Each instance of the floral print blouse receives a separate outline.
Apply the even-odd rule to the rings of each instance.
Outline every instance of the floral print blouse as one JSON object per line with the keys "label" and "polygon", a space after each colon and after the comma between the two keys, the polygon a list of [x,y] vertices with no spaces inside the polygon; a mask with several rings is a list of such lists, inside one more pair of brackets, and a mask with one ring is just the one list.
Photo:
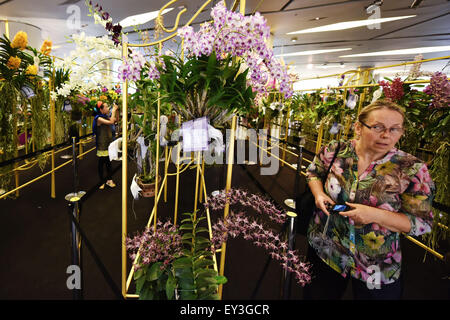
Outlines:
{"label": "floral print blouse", "polygon": [[[372,206],[391,211],[403,213],[409,218],[411,225],[409,235],[417,236],[431,231],[432,219],[431,207],[435,189],[426,166],[422,161],[411,155],[395,148],[389,151],[382,159],[372,162],[363,174],[358,177],[358,158],[355,151],[355,139],[348,142],[341,142],[339,151],[324,186],[326,193],[338,204],[343,204],[347,201]],[[366,282],[371,275],[378,270],[381,284],[391,283],[399,278],[401,267],[401,254],[399,233],[388,230],[375,223],[358,226],[350,219],[337,214],[331,214],[326,227],[328,215],[317,209],[310,222],[308,232],[308,240],[310,244],[317,252],[318,256],[332,268],[345,277],[349,272],[355,278]],[[338,144],[336,140],[321,149],[307,169],[307,181],[324,178]]]}

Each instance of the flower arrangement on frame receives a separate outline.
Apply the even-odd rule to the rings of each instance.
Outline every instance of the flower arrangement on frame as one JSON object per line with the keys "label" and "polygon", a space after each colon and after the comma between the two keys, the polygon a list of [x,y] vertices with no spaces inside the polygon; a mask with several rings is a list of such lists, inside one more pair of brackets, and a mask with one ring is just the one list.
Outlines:
{"label": "flower arrangement on frame", "polygon": [[250,217],[246,211],[253,210],[260,216],[265,215],[272,221],[278,224],[283,224],[288,216],[270,201],[262,196],[238,189],[231,189],[227,194],[224,190],[210,196],[204,206],[212,211],[223,210],[227,202],[233,208],[240,208],[239,212],[230,211],[229,215],[224,219],[218,219],[212,226],[212,232],[209,236],[205,223],[204,210],[200,213],[184,213],[185,218],[179,227],[175,226],[169,221],[165,223],[158,221],[156,228],[148,227],[143,232],[127,238],[127,247],[130,258],[134,261],[136,290],[141,299],[190,299],[218,299],[217,292],[218,285],[225,284],[228,279],[224,276],[220,276],[214,266],[213,255],[220,246],[230,238],[241,236],[246,240],[251,241],[257,246],[265,249],[271,257],[279,262],[284,270],[291,272],[299,285],[304,286],[311,282],[310,264],[303,259],[296,250],[289,250],[287,242],[283,241],[278,234],[269,228],[257,218]]}
{"label": "flower arrangement on frame", "polygon": [[[163,55],[159,54],[151,61],[145,63],[148,67],[148,73],[144,75],[158,84],[158,90],[161,94],[161,101],[168,103],[186,120],[190,120],[206,116],[212,125],[220,126],[227,122],[234,113],[244,115],[250,112],[258,95],[267,95],[272,82],[278,82],[279,90],[287,98],[292,95],[290,79],[286,69],[274,56],[273,52],[265,42],[269,35],[270,30],[265,19],[258,13],[251,16],[247,16],[227,10],[223,2],[219,2],[211,11],[212,22],[204,22],[196,33],[189,25],[178,30],[178,34],[184,41],[185,55],[184,59],[171,55]],[[125,61],[119,69],[119,80],[135,80],[141,76],[142,59],[138,52],[134,52],[130,57],[129,61]]]}

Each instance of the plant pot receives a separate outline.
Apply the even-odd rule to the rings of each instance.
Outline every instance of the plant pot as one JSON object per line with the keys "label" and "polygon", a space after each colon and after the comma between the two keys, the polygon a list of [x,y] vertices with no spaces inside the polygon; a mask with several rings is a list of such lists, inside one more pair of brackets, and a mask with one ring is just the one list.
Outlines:
{"label": "plant pot", "polygon": [[[156,181],[151,183],[142,183],[140,177],[139,179],[138,177],[137,182],[142,191],[140,191],[140,195],[143,197],[145,197],[150,198],[155,196],[155,185]],[[160,176],[158,176],[158,181],[160,181]]]}

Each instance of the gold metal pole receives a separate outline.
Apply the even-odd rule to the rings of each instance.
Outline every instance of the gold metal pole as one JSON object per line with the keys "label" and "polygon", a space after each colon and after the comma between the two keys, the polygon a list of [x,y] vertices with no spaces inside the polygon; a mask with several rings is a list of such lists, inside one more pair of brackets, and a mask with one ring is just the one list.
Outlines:
{"label": "gold metal pole", "polygon": [[[51,140],[51,144],[53,148],[55,144],[55,102],[53,98],[50,98],[50,112]],[[55,174],[54,170],[55,166],[55,151],[56,150],[52,149],[51,154],[51,166],[52,170],[51,179],[51,198],[55,199],[56,198],[55,187]],[[53,90],[54,90],[55,82],[55,67],[54,69],[55,58],[53,58],[52,71],[52,76],[49,80],[49,87]]]}
{"label": "gold metal pole", "polygon": [[[138,252],[134,261],[126,282],[126,291],[128,291],[128,289],[131,283],[133,274],[134,274],[134,266],[138,260],[140,256],[140,252],[141,248],[139,248]],[[149,219],[147,223],[146,228],[149,228],[151,225],[155,212],[155,207],[154,207],[150,215]],[[155,201],[158,202],[162,194],[162,187],[157,195],[155,192]],[[165,176],[162,182],[162,185],[167,177],[167,176]]]}
{"label": "gold metal pole", "polygon": [[[227,162],[227,176],[225,192],[228,193],[231,187],[232,174],[234,155],[235,133],[237,116],[233,116],[231,130],[229,145],[229,150]],[[226,251],[226,242],[223,242],[221,250],[220,271],[219,273],[222,277],[224,274],[225,261]],[[229,213],[229,204],[227,200],[224,210],[224,219],[226,219]],[[223,285],[219,285],[219,298],[221,299],[222,297]]]}
{"label": "gold metal pole", "polygon": [[[165,176],[167,176],[168,170],[168,147],[166,144],[165,149]],[[167,178],[166,181],[164,184],[164,202],[167,202]]]}
{"label": "gold metal pole", "polygon": [[[376,87],[380,85],[378,84],[362,84],[360,85],[348,85],[336,87],[332,87],[328,89],[338,89],[357,88]],[[431,81],[427,80],[411,80],[413,81],[408,81],[402,82],[405,84],[421,84],[428,83]],[[296,90],[296,92],[308,91],[312,91],[325,90],[325,88],[316,88],[312,89],[304,89]]]}
{"label": "gold metal pole", "polygon": [[[173,33],[173,34],[167,37],[154,42],[142,44],[129,44],[129,47],[146,47],[158,44],[160,44],[169,40],[178,35],[176,34],[178,33]],[[207,0],[197,11],[191,18],[184,26],[189,26],[195,19],[204,9],[212,0]],[[181,14],[181,13],[177,16],[177,20]],[[175,29],[177,24],[175,24],[174,29]]]}
{"label": "gold metal pole", "polygon": [[441,254],[440,254],[434,250],[428,247],[419,241],[412,237],[405,234],[405,237],[409,240],[427,251],[431,253],[441,260],[444,260],[444,256]]}
{"label": "gold metal pole", "polygon": [[[122,265],[121,284],[122,294],[125,299],[127,292],[126,284],[127,262],[126,246],[127,224],[127,187],[128,183],[127,172],[127,147],[128,141],[127,127],[128,119],[127,121],[128,111],[127,103],[128,95],[128,82],[126,79],[122,84],[122,244],[121,250],[122,258]],[[123,60],[127,61],[128,51],[128,43],[123,41],[122,46],[122,55]]]}
{"label": "gold metal pole", "polygon": [[[285,145],[287,145],[288,137],[289,124],[290,106],[288,108],[287,116],[286,114],[285,127],[285,133],[284,137]],[[283,148],[283,152],[282,159],[285,160],[286,158],[286,149]],[[282,163],[282,166],[284,166],[284,163]]]}
{"label": "gold metal pole", "polygon": [[196,184],[195,188],[194,205],[194,220],[196,220],[196,215],[198,199],[199,189],[199,178],[201,163],[200,165],[201,159],[201,151],[197,151],[197,155],[196,174]]}
{"label": "gold metal pole", "polygon": [[[176,181],[175,200],[175,204],[174,221],[174,225],[178,224],[177,223],[178,204],[179,190],[180,167],[180,163],[181,163],[180,159],[181,155],[181,142],[178,142],[177,147],[177,162],[176,167],[177,165],[176,177]],[[182,118],[178,117],[179,126],[181,129],[181,119]]]}
{"label": "gold metal pole", "polygon": [[315,153],[318,154],[320,150],[322,143],[323,133],[324,129],[324,125],[323,121],[321,121],[318,133],[318,138],[316,144],[316,148]]}
{"label": "gold metal pole", "polygon": [[[200,191],[203,189],[204,185],[204,179],[201,179],[200,181],[200,185],[199,200],[200,204],[203,200],[203,193]],[[202,159],[202,166],[201,170],[203,176],[204,175],[205,161],[203,156]],[[206,201],[206,198],[205,199]]]}
{"label": "gold metal pole", "polygon": [[[210,212],[208,207],[206,207],[206,211],[208,227],[209,235],[211,241],[212,238],[212,225],[210,216]],[[201,174],[201,179],[203,188],[203,192],[205,199],[206,202],[208,198],[207,195],[207,191],[205,183],[204,172],[203,168]],[[216,271],[218,271],[217,263],[216,254],[213,255],[214,269]]]}
{"label": "gold metal pole", "polygon": [[450,56],[442,56],[444,57],[439,57],[421,60],[407,62],[396,64],[378,67],[374,67],[366,69],[368,70],[374,70],[388,68],[400,66],[405,66],[405,65],[421,63],[433,61],[440,60],[450,59]]}
{"label": "gold metal pole", "polygon": [[9,22],[7,19],[5,22],[5,34],[8,39],[10,38],[9,23]]}
{"label": "gold metal pole", "polygon": [[[156,170],[155,189],[155,194],[158,194],[159,186],[159,163],[160,133],[160,111],[161,105],[160,96],[160,92],[158,92],[157,116],[157,124],[156,145],[157,143],[156,150]],[[155,198],[154,207],[154,213],[155,211],[154,220],[154,230],[156,230],[157,220],[157,212],[158,200],[157,202]],[[159,52],[163,51],[162,50],[162,42],[160,42],[159,45]],[[126,124],[126,122],[124,122],[124,127]]]}
{"label": "gold metal pole", "polygon": [[[367,90],[367,88],[364,88],[363,91],[360,96],[358,107],[357,114],[359,114],[361,110],[366,96]],[[364,85],[368,83],[369,76],[370,72],[369,70],[364,71],[363,82]]]}

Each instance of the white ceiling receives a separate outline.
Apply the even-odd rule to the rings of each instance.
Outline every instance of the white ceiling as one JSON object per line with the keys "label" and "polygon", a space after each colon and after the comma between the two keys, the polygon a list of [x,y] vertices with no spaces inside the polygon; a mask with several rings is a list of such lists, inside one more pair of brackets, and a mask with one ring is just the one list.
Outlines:
{"label": "white ceiling", "polygon": [[[337,73],[362,66],[377,66],[413,60],[415,55],[402,55],[374,57],[355,57],[341,58],[342,55],[362,53],[385,50],[450,45],[450,21],[449,16],[450,0],[423,0],[416,9],[408,8],[414,0],[384,0],[381,6],[381,18],[411,15],[418,15],[413,18],[383,23],[378,30],[362,27],[346,30],[295,35],[297,43],[290,42],[293,35],[286,35],[288,32],[351,20],[362,20],[370,17],[365,8],[374,2],[373,0],[275,0],[246,0],[246,13],[250,14],[257,10],[266,18],[273,34],[273,45],[276,54],[300,51],[336,48],[353,48],[350,51],[284,58],[285,62],[292,65],[302,78],[326,74]],[[52,52],[61,57],[71,49],[65,39],[75,32],[85,31],[87,35],[101,36],[107,32],[102,27],[94,24],[93,18],[87,16],[88,12],[83,0],[0,0],[0,18],[32,24],[40,29],[34,28],[36,47],[47,37],[51,39],[55,45],[62,46]],[[97,2],[113,17],[113,22],[116,23],[128,16],[159,9],[169,1],[163,0],[105,0]],[[164,16],[165,27],[172,27],[181,6],[187,7],[187,12],[181,16],[180,25],[186,23],[204,2],[200,0],[180,0],[171,6],[176,8]],[[74,11],[67,12],[71,5],[76,5],[80,10],[81,21],[79,30],[69,29],[66,21],[73,15]],[[194,28],[210,18],[210,9],[218,0],[211,2],[192,24]],[[424,64],[422,68],[434,71],[442,70],[449,60]],[[450,55],[450,51],[423,54],[425,59]],[[153,41],[154,20],[142,26],[150,35]],[[23,24],[18,25],[11,22],[11,33],[25,28]],[[328,66],[345,64],[343,69],[338,67],[323,69],[318,67],[326,63]],[[130,32],[129,39],[133,42],[139,41],[136,33]],[[0,32],[4,33],[4,24],[0,22]],[[230,8],[232,0],[228,0],[226,5]],[[313,69],[307,68],[307,64],[313,64]],[[133,31],[130,27],[124,31]],[[324,19],[315,20],[316,16]]]}

